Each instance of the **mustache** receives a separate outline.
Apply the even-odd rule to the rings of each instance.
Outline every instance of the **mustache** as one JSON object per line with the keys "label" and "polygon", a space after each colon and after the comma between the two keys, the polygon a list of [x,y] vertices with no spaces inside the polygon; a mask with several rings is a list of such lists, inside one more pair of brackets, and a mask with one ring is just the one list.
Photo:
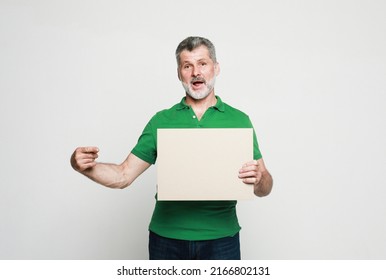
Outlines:
{"label": "mustache", "polygon": [[194,77],[190,82],[190,83],[201,82],[205,83],[206,85],[206,80],[204,78],[200,77]]}

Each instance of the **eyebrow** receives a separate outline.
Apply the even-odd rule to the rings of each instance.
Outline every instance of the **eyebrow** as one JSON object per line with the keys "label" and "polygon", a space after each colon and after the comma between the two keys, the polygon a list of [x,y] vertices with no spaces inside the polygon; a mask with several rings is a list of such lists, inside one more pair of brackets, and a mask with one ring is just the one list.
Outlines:
{"label": "eyebrow", "polygon": [[[206,61],[210,60],[210,58],[201,58],[197,60],[193,60],[196,62],[199,62]],[[193,62],[189,60],[184,60],[186,61],[182,61],[181,64],[186,64],[186,63],[190,64],[193,63]]]}

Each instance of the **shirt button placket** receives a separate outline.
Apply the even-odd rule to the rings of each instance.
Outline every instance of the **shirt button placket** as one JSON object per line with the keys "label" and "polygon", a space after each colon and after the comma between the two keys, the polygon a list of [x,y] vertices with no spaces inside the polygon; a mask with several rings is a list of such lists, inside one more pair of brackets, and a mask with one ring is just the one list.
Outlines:
{"label": "shirt button placket", "polygon": [[196,123],[196,127],[201,127],[197,118],[196,115],[193,115],[192,117],[195,121]]}

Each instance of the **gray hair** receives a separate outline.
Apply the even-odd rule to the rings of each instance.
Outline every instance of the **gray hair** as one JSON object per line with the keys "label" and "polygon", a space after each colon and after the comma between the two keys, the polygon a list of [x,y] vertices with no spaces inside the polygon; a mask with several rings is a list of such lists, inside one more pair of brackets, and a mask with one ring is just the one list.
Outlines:
{"label": "gray hair", "polygon": [[192,37],[188,37],[181,42],[178,46],[175,53],[177,61],[177,64],[180,65],[180,56],[181,52],[185,50],[192,51],[197,48],[201,46],[206,46],[209,52],[209,56],[214,63],[216,63],[217,62],[216,57],[215,47],[211,41],[205,38],[196,36],[195,37],[191,36]]}

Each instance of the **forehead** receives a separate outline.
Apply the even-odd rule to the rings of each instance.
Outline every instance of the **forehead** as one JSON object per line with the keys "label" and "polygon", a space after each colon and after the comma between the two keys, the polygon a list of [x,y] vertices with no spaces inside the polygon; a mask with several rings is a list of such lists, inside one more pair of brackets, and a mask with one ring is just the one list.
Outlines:
{"label": "forehead", "polygon": [[182,51],[180,55],[180,62],[182,63],[187,62],[196,61],[204,59],[210,59],[210,56],[209,51],[207,47],[203,45],[200,46],[196,48],[191,51],[187,50]]}

